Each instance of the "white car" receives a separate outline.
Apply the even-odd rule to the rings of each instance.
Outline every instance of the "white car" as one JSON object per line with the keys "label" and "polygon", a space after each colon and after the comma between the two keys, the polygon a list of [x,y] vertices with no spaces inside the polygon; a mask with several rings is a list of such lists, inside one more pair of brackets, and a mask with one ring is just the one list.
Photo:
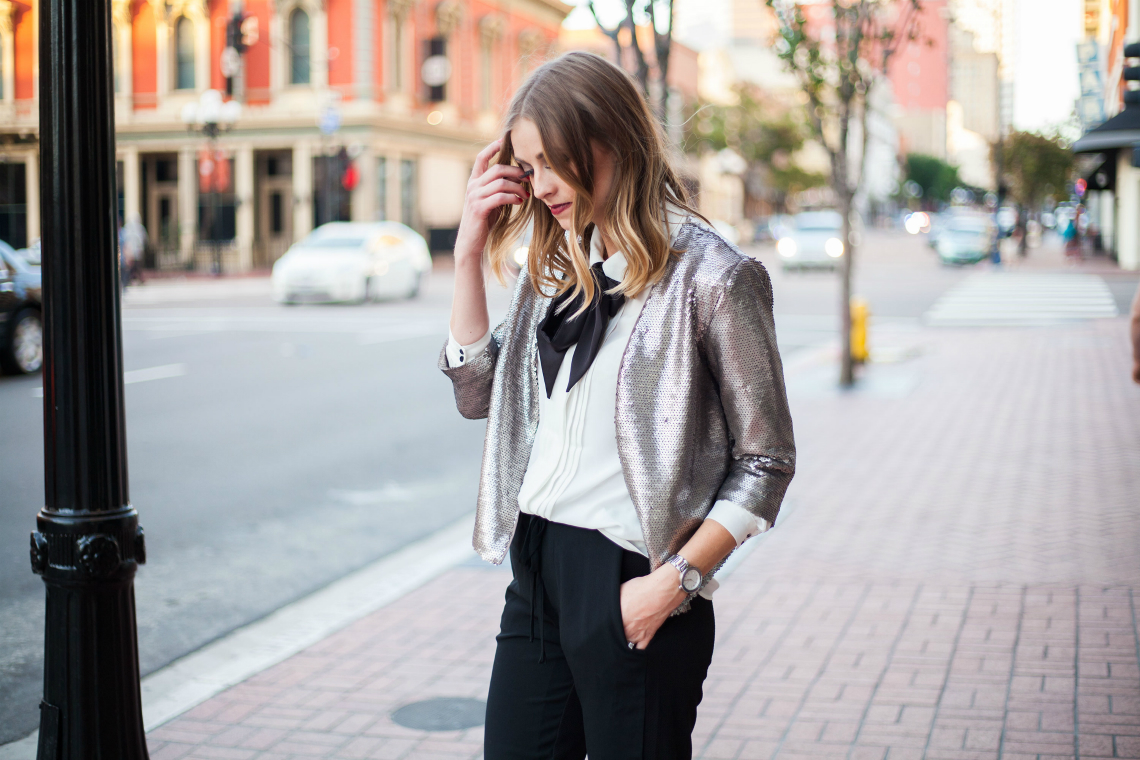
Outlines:
{"label": "white car", "polygon": [[835,211],[812,211],[797,214],[790,219],[790,223],[783,229],[776,244],[784,269],[811,267],[835,268],[846,251],[842,238],[842,215]]}
{"label": "white car", "polygon": [[401,297],[411,298],[417,295],[423,280],[432,267],[431,258],[424,238],[405,225],[395,222],[354,223],[336,222],[323,225],[292,247],[274,264],[271,279],[273,297],[278,303],[321,302],[354,302]]}

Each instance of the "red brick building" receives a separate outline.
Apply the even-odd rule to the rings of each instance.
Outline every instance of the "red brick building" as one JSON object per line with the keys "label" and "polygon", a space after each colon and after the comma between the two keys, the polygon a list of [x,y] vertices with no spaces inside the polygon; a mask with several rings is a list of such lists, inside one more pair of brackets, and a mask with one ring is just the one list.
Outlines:
{"label": "red brick building", "polygon": [[[504,103],[531,69],[554,52],[561,22],[570,8],[556,0],[247,0],[155,0],[113,0],[116,111],[121,207],[125,220],[137,214],[147,229],[153,251],[149,264],[161,267],[204,266],[207,260],[198,231],[223,242],[225,267],[236,271],[267,265],[316,224],[333,219],[396,219],[414,226],[442,247],[459,220],[464,186],[475,153],[495,135]],[[0,237],[16,245],[38,236],[38,4],[0,0]],[[199,193],[208,140],[187,130],[182,111],[207,89],[227,90],[221,62],[227,43],[227,23],[238,10],[251,19],[244,25],[250,45],[230,86],[242,107],[237,124],[216,141],[233,179],[216,193]],[[358,181],[345,187],[342,149],[351,158]],[[436,86],[424,84],[424,62],[431,57],[427,75]]]}

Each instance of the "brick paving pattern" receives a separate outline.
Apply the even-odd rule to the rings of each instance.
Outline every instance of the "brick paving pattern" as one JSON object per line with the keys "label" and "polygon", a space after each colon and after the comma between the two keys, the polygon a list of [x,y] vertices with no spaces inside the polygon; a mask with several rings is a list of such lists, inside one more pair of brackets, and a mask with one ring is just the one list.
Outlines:
{"label": "brick paving pattern", "polygon": [[[713,760],[841,758],[848,760],[1059,760],[1063,758],[1140,758],[1140,659],[1136,591],[1140,586],[1140,388],[1130,383],[1125,321],[1117,319],[1046,329],[921,331],[916,359],[868,367],[868,391],[841,394],[798,377],[831,368],[799,368],[789,377],[800,456],[785,523],[762,540],[717,592],[717,647],[694,737],[696,756]],[[388,715],[403,704],[435,696],[485,697],[506,572],[464,565],[300,654],[201,705],[149,735],[153,760],[180,758],[480,758],[482,730],[430,733],[401,728]]]}

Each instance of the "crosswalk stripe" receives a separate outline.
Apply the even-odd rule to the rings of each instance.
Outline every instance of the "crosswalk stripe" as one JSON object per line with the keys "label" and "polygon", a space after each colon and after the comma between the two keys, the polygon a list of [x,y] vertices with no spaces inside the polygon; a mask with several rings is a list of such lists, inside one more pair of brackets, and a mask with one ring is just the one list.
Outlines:
{"label": "crosswalk stripe", "polygon": [[925,323],[936,326],[1031,326],[1078,320],[1112,317],[1118,313],[1111,293],[1100,276],[1085,274],[1042,274],[991,272],[974,274],[946,292],[925,314]]}

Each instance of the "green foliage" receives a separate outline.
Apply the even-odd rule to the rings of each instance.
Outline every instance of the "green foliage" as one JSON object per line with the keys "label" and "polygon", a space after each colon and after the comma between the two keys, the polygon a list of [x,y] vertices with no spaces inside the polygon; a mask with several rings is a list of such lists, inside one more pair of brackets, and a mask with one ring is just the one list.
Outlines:
{"label": "green foliage", "polygon": [[[766,0],[765,4],[776,14],[778,34],[775,49],[789,71],[796,75],[808,100],[808,118],[816,137],[829,152],[832,162],[832,187],[846,210],[861,183],[862,176],[851,176],[852,163],[848,158],[852,119],[862,120],[864,140],[862,154],[866,152],[867,94],[885,74],[889,58],[902,46],[919,38],[917,17],[923,7],[920,0]],[[805,10],[808,5],[816,9],[811,20]]]}
{"label": "green foliage", "polygon": [[826,183],[825,175],[806,171],[794,164],[792,156],[802,148],[811,131],[801,110],[765,105],[763,93],[751,86],[738,89],[739,102],[733,106],[701,105],[687,122],[685,145],[687,152],[698,152],[701,148],[716,151],[731,148],[745,159],[751,171],[760,173],[763,184],[775,192],[781,205],[783,198],[809,188],[821,186]]}
{"label": "green foliage", "polygon": [[922,189],[922,199],[926,201],[946,203],[950,201],[950,192],[961,184],[958,172],[958,168],[934,156],[912,152],[906,156],[906,180],[916,182]]}
{"label": "green foliage", "polygon": [[1022,206],[1032,209],[1038,208],[1046,198],[1051,196],[1059,200],[1067,196],[1067,186],[1075,167],[1075,158],[1067,143],[1060,136],[1015,131],[1006,138],[1003,145],[995,146],[994,151],[1002,150],[1001,160],[1003,178],[1015,200]]}

